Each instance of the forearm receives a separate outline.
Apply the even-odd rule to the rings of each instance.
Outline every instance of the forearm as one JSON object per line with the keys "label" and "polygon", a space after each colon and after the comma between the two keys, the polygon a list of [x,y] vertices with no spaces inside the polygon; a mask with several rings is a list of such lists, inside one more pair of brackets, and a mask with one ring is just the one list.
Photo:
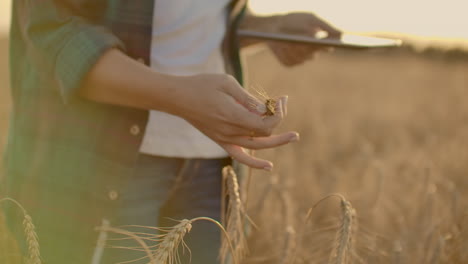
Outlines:
{"label": "forearm", "polygon": [[79,92],[81,96],[87,99],[98,102],[138,108],[158,110],[168,112],[173,112],[172,98],[177,98],[177,94],[178,77],[157,73],[147,66],[132,59],[117,49],[111,49],[102,56],[88,74]]}

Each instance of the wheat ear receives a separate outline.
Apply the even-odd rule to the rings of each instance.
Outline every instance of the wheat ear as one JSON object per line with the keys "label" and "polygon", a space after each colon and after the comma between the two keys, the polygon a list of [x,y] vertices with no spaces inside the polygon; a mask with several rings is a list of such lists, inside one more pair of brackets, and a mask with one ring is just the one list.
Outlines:
{"label": "wheat ear", "polygon": [[338,264],[344,264],[349,262],[350,258],[353,253],[354,240],[353,236],[357,227],[356,218],[356,212],[349,201],[348,201],[343,197],[341,197],[341,210],[342,214],[340,227],[336,235],[336,239],[329,263]]}
{"label": "wheat ear", "polygon": [[0,203],[7,201],[11,202],[21,209],[24,217],[23,224],[24,231],[28,247],[28,255],[27,264],[40,264],[42,263],[40,255],[40,248],[36,231],[32,219],[25,209],[20,203],[15,200],[11,198],[4,198],[0,199]]}
{"label": "wheat ear", "polygon": [[[357,231],[357,217],[356,210],[352,206],[350,202],[346,200],[344,196],[340,194],[330,194],[319,200],[308,212],[304,223],[304,227],[306,226],[307,222],[311,219],[313,210],[323,201],[331,197],[337,197],[340,199],[341,217],[341,223],[336,235],[335,241],[332,252],[329,258],[329,264],[344,264],[348,263],[352,255],[355,254],[354,249],[354,235]],[[303,234],[306,233],[304,229]]]}
{"label": "wheat ear", "polygon": [[38,240],[37,234],[35,231],[35,227],[32,221],[32,219],[29,215],[25,214],[23,224],[27,242],[28,246],[28,263],[33,264],[41,264],[40,253],[40,248]]}
{"label": "wheat ear", "polygon": [[155,258],[155,264],[169,264],[180,263],[180,260],[178,256],[178,248],[181,243],[184,244],[183,239],[186,234],[190,231],[192,227],[192,223],[199,221],[208,221],[216,224],[218,228],[222,231],[224,239],[227,241],[227,247],[233,257],[233,264],[238,264],[239,263],[232,243],[228,233],[224,227],[217,221],[211,218],[207,217],[198,217],[190,220],[184,219],[177,225],[172,228],[170,232],[165,235],[163,241],[159,245],[154,254]]}
{"label": "wheat ear", "polygon": [[181,243],[185,245],[183,241],[184,236],[191,230],[192,226],[192,221],[185,219],[175,226],[165,235],[163,240],[158,246],[154,254],[155,264],[169,264],[180,263],[178,252],[178,248]]}
{"label": "wheat ear", "polygon": [[[227,198],[228,205],[223,207],[223,213],[227,214],[223,218],[223,225],[226,229],[228,234],[227,238],[223,239],[220,251],[221,262],[226,263],[228,256],[229,249],[228,245],[231,243],[234,249],[233,257],[239,261],[247,254],[247,244],[244,229],[244,220],[247,219],[243,205],[240,198],[238,181],[237,180],[237,176],[231,166],[227,166],[223,168],[223,178],[224,182],[223,186],[227,186],[227,191],[223,190],[224,193],[223,198],[223,203],[225,203]],[[229,242],[225,239],[231,240]]]}
{"label": "wheat ear", "polygon": [[[212,218],[206,217],[199,217],[189,220],[185,219],[178,222],[178,224],[170,228],[163,228],[144,226],[140,226],[132,225],[132,227],[138,227],[167,232],[163,235],[156,235],[144,233],[136,233],[117,228],[106,226],[99,227],[98,230],[106,231],[124,235],[138,242],[147,256],[139,259],[149,258],[149,264],[166,264],[181,263],[178,254],[178,248],[182,243],[186,248],[186,246],[183,240],[185,236],[192,229],[192,223],[199,221],[206,221],[214,223],[222,232],[224,236],[227,240],[230,253],[234,256],[233,260],[233,264],[237,264],[239,263],[235,257],[234,253],[234,249],[226,231],[222,224]],[[146,241],[149,237],[159,238],[154,240],[150,239],[152,241],[160,241],[155,250],[151,252],[151,247],[148,247],[144,240]],[[135,248],[124,248],[122,249],[139,250]],[[143,238],[139,235],[147,235],[148,237]],[[121,263],[128,263],[133,261],[123,262]]]}

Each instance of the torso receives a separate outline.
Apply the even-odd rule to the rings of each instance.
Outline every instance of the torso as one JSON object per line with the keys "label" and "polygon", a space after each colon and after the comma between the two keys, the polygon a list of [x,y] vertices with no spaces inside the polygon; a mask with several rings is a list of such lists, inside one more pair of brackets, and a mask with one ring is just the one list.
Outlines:
{"label": "torso", "polygon": [[[166,0],[155,0],[150,66],[158,72],[174,75],[185,76],[206,73],[225,73],[224,62],[221,47],[225,34],[229,0],[180,0],[176,1]],[[189,158],[215,158],[226,157],[227,153],[214,142],[183,119],[166,113],[155,111],[150,111],[149,121],[140,151],[147,154],[170,157]]]}

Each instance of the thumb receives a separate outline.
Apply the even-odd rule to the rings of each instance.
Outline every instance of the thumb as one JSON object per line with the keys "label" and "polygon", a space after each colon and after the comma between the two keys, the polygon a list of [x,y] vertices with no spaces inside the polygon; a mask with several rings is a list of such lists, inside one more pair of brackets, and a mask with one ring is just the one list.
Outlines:
{"label": "thumb", "polygon": [[321,30],[326,32],[327,33],[327,37],[332,38],[337,38],[341,37],[342,32],[338,29],[334,27],[334,26],[323,20],[318,19],[320,20],[316,21],[318,22],[316,26],[318,26],[319,30],[315,29],[317,28],[313,29],[317,32],[313,32],[316,33]]}

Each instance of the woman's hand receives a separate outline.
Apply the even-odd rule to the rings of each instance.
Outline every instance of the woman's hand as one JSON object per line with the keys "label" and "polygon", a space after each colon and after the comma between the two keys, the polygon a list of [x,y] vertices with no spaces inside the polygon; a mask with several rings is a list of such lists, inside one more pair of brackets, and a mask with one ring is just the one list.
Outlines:
{"label": "woman's hand", "polygon": [[168,111],[185,119],[198,129],[225,149],[232,158],[251,167],[256,168],[271,170],[273,165],[271,162],[253,157],[246,152],[243,148],[254,149],[262,149],[275,147],[298,140],[298,134],[294,132],[289,132],[277,135],[272,135],[273,129],[279,125],[285,115],[287,97],[278,98],[275,115],[269,116],[263,115],[265,111],[265,105],[246,91],[233,77],[223,74],[203,74],[189,77],[176,77],[175,81],[177,85],[170,101],[175,102]]}
{"label": "woman's hand", "polygon": [[[246,29],[250,29],[267,32],[276,33],[282,33],[316,37],[319,32],[323,33],[321,37],[336,38],[340,37],[341,33],[340,31],[319,17],[311,13],[291,13],[284,15],[280,15],[265,17],[259,17],[249,14],[246,17],[241,27]],[[312,58],[319,51],[327,50],[322,47],[305,44],[299,44],[285,43],[277,41],[268,41],[267,44],[275,55],[284,66],[292,66],[300,64]],[[243,43],[254,43],[257,41],[249,40],[243,40]]]}
{"label": "woman's hand", "polygon": [[[301,35],[316,36],[319,32],[323,32],[325,37],[332,38],[340,38],[341,32],[320,18],[311,13],[291,13],[286,15],[277,17],[276,28],[275,27],[276,32]],[[286,66],[292,66],[300,64],[308,60],[312,59],[315,54],[325,48],[321,47],[303,44],[288,44],[277,42],[268,42],[269,47],[280,61],[280,62]]]}

